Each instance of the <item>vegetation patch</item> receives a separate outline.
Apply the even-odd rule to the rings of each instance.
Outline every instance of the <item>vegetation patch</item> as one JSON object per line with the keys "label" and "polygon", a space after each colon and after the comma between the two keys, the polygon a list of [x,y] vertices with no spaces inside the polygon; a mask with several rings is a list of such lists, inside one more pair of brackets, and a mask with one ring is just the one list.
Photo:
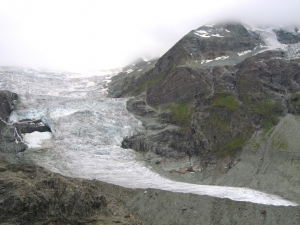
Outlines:
{"label": "vegetation patch", "polygon": [[173,104],[166,107],[171,113],[171,121],[175,124],[179,126],[180,126],[182,131],[185,132],[187,131],[189,127],[191,122],[191,119],[194,109],[195,108],[190,105],[192,104],[184,103],[180,103],[178,104]]}
{"label": "vegetation patch", "polygon": [[221,119],[216,116],[210,116],[209,122],[215,127],[219,130],[222,131],[223,131],[229,128],[230,124],[228,121],[224,120]]}
{"label": "vegetation patch", "polygon": [[295,93],[291,94],[290,98],[288,102],[288,105],[290,109],[290,112],[294,114],[299,114],[300,112],[300,92]]}
{"label": "vegetation patch", "polygon": [[220,148],[218,152],[219,155],[223,157],[228,156],[228,155],[232,157],[233,156],[240,150],[242,149],[245,143],[245,140],[241,138],[237,138],[228,142],[222,146]]}
{"label": "vegetation patch", "polygon": [[272,115],[272,116],[265,120],[262,124],[263,130],[265,135],[266,134],[272,129],[270,128],[272,128],[278,124],[280,120],[279,117]]}
{"label": "vegetation patch", "polygon": [[281,137],[282,138],[273,138],[272,141],[272,149],[276,152],[282,151],[286,151],[288,147],[288,145],[286,141]]}
{"label": "vegetation patch", "polygon": [[165,74],[166,73],[162,73],[149,80],[145,81],[141,84],[135,87],[133,91],[131,91],[132,96],[133,95],[137,95],[141,93],[146,90],[146,89],[151,87],[158,83],[159,82],[164,78]]}
{"label": "vegetation patch", "polygon": [[230,95],[225,97],[220,96],[216,96],[212,104],[214,106],[223,106],[231,110],[235,110],[238,109],[238,108],[240,104],[234,97],[235,96]]}
{"label": "vegetation patch", "polygon": [[147,83],[148,87],[151,87],[162,80],[164,78],[165,74],[166,73],[162,73],[160,74],[154,78],[148,81]]}
{"label": "vegetation patch", "polygon": [[260,116],[261,118],[261,124],[265,134],[273,127],[279,123],[279,116],[281,116],[284,110],[284,106],[281,103],[270,100],[266,100],[261,96],[258,98],[253,97],[249,96],[243,96],[243,103],[250,109],[252,113]]}

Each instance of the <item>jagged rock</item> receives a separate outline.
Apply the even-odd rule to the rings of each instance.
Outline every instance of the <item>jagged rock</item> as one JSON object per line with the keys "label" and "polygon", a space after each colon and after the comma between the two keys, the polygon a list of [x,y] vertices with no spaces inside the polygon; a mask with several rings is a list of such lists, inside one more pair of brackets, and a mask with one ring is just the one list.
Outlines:
{"label": "jagged rock", "polygon": [[[288,112],[298,114],[300,107],[298,103],[300,60],[291,56],[297,56],[298,30],[291,31],[284,29],[267,30],[263,32],[248,28],[240,24],[217,24],[203,26],[187,34],[157,61],[154,68],[142,74],[131,73],[130,79],[124,74],[111,84],[110,93],[112,97],[118,86],[117,96],[137,96],[128,102],[127,106],[128,110],[134,113],[143,123],[147,131],[143,133],[124,139],[122,146],[132,148],[150,157],[150,161],[156,162],[159,157],[176,160],[188,158],[192,166],[201,165],[201,171],[211,165],[221,173],[225,173],[232,168],[240,153],[254,133],[260,130],[267,131],[278,123]],[[278,47],[282,43],[290,44],[286,50],[277,50],[267,51],[268,40],[266,35],[270,38],[273,34],[277,36]],[[288,50],[293,48],[293,54]],[[161,163],[162,168],[167,164]],[[126,86],[122,86],[126,80]]]}
{"label": "jagged rock", "polygon": [[24,120],[14,123],[14,125],[18,131],[18,132],[23,134],[26,133],[31,133],[36,131],[41,132],[51,131],[51,129],[40,120]]}
{"label": "jagged rock", "polygon": [[11,124],[7,122],[7,120],[10,114],[14,108],[16,104],[18,98],[17,94],[9,92],[10,91],[0,91],[0,105],[1,103],[0,112],[0,156],[6,158],[7,160],[15,155],[20,152],[24,151],[27,147],[21,140],[21,139],[14,125]]}
{"label": "jagged rock", "polygon": [[277,30],[275,31],[277,36],[278,41],[284,44],[291,44],[298,43],[300,40],[300,34],[296,32],[299,30],[295,29],[293,33],[285,31],[286,30]]}
{"label": "jagged rock", "polygon": [[12,111],[16,102],[18,98],[17,94],[9,92],[10,91],[0,91],[0,116],[2,120],[6,121],[8,117]]}

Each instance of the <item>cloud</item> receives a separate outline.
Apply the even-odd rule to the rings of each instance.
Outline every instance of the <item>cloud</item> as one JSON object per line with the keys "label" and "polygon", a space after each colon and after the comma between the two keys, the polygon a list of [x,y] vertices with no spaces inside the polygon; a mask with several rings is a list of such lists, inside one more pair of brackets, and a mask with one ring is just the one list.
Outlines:
{"label": "cloud", "polygon": [[194,0],[179,1],[161,0],[147,0],[143,1],[133,0],[124,1],[120,0],[101,1],[67,0],[56,1],[42,0],[30,0],[26,1],[18,0],[0,0],[0,65],[15,65],[33,67],[53,68],[69,70],[81,70],[114,68],[123,66],[141,56],[153,57],[164,53],[182,37],[191,30],[211,21],[236,20],[246,23],[281,24],[297,24],[300,19],[298,11],[300,7],[300,2],[289,0],[284,1],[274,0],[257,1],[217,0],[204,1]]}

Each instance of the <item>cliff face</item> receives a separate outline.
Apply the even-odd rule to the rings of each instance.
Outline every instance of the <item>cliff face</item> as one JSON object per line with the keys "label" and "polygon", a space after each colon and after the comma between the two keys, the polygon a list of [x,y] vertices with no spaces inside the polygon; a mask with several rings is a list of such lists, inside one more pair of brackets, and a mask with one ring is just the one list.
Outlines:
{"label": "cliff face", "polygon": [[[144,73],[119,74],[111,83],[110,96],[124,97],[135,96],[128,101],[127,108],[141,120],[146,128],[146,132],[123,140],[123,148],[131,148],[144,153],[146,158],[151,162],[158,165],[168,171],[181,173],[196,172],[192,179],[195,182],[199,181],[213,183],[226,180],[227,172],[238,164],[242,165],[248,159],[244,156],[245,150],[249,155],[249,145],[258,132],[260,137],[256,144],[252,143],[251,148],[258,151],[263,140],[269,140],[271,132],[283,119],[290,115],[297,116],[299,112],[298,102],[300,61],[298,57],[299,53],[298,33],[297,29],[289,31],[282,28],[254,29],[238,24],[221,24],[217,25],[207,25],[191,32],[184,37],[162,57],[158,60],[153,68]],[[270,148],[274,158],[269,163],[280,167],[284,171],[282,164],[275,160],[278,146],[275,142]],[[257,155],[252,166],[254,175],[261,162],[261,155]],[[284,148],[289,157],[299,157],[297,152]],[[247,185],[236,182],[232,185]],[[252,187],[261,188],[257,183]],[[287,173],[292,177],[299,175]],[[117,95],[114,88],[118,87]],[[271,185],[276,185],[274,180]]]}
{"label": "cliff face", "polygon": [[19,122],[13,123],[9,123],[9,117],[12,111],[17,107],[18,99],[18,95],[14,93],[7,91],[0,91],[0,105],[1,103],[0,112],[0,160],[5,160],[11,162],[18,162],[21,160],[17,157],[17,153],[25,151],[27,149],[27,145],[24,142],[21,136],[22,134],[31,133],[36,131],[41,132],[51,131],[49,127],[40,120],[35,120],[35,121],[28,119]]}
{"label": "cliff face", "polygon": [[16,153],[24,151],[26,149],[26,145],[22,142],[21,143],[21,138],[20,138],[16,128],[13,124],[7,122],[8,119],[12,111],[16,105],[18,97],[17,94],[9,92],[10,91],[0,91],[0,105],[1,103],[0,112],[0,158],[9,158],[13,157]]}

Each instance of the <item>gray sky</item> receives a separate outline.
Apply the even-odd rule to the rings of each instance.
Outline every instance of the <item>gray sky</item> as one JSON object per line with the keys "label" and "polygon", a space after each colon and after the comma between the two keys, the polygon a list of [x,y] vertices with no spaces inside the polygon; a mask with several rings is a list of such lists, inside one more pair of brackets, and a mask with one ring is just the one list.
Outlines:
{"label": "gray sky", "polygon": [[245,23],[277,24],[300,24],[300,0],[203,0],[107,0],[0,0],[0,65],[6,65],[25,66],[37,68],[60,69],[76,71],[115,68],[123,66],[139,57],[145,57],[149,58],[161,55],[171,47],[182,37],[191,30],[210,22],[232,19],[241,21]]}

